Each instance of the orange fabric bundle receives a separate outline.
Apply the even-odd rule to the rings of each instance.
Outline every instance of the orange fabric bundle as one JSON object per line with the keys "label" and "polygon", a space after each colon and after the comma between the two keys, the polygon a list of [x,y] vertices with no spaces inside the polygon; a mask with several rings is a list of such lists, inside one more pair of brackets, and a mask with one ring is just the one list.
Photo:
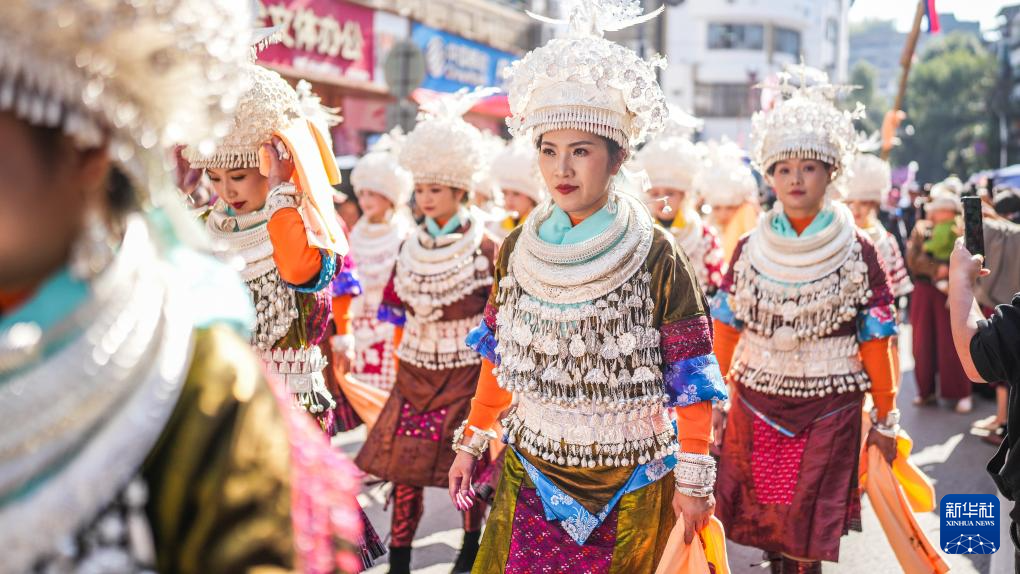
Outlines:
{"label": "orange fabric bundle", "polygon": [[333,155],[319,130],[308,120],[296,122],[288,128],[273,134],[281,139],[290,152],[295,166],[293,180],[301,194],[302,199],[298,209],[304,224],[309,246],[325,249],[342,256],[348,253],[349,247],[333,205],[333,185],[340,183],[340,175]]}
{"label": "orange fabric bundle", "polygon": [[942,574],[948,571],[949,567],[941,558],[913,517],[910,506],[903,491],[897,483],[891,467],[882,457],[877,447],[872,446],[867,449],[867,480],[865,488],[877,516],[903,571],[907,574]]}
{"label": "orange fabric bundle", "polygon": [[[913,445],[913,441],[905,430],[901,429],[897,438],[897,456],[892,465],[892,474],[900,486],[913,512],[920,513],[935,511],[936,506],[936,496],[934,487],[930,478],[916,465],[910,459]],[[862,494],[865,490],[868,478],[868,463],[867,448],[863,443],[859,469],[859,483]],[[870,418],[866,413],[862,413],[863,417],[862,432],[862,440],[866,438],[871,426]]]}
{"label": "orange fabric bundle", "polygon": [[678,519],[670,534],[665,550],[654,574],[711,574],[710,565],[714,568],[714,574],[729,574],[730,570],[726,553],[725,534],[722,523],[713,516],[708,526],[698,533],[696,540],[689,545],[684,543],[684,520]]}
{"label": "orange fabric bundle", "polygon": [[365,424],[367,429],[371,430],[377,420],[388,397],[387,392],[362,382],[348,374],[337,377],[337,381],[348,402]]}

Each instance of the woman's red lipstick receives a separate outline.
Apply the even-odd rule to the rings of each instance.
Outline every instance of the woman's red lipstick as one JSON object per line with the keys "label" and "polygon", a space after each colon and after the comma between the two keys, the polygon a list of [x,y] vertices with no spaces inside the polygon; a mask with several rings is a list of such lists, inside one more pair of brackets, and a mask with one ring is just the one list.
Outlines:
{"label": "woman's red lipstick", "polygon": [[580,188],[577,186],[565,184],[561,184],[556,186],[556,190],[560,193],[565,195],[573,192]]}

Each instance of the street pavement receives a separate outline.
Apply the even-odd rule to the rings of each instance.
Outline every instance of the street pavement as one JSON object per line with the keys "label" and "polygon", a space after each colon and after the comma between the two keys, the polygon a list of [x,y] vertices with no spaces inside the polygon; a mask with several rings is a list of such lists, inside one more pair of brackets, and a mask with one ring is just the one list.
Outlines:
{"label": "street pavement", "polygon": [[[949,493],[994,493],[995,489],[985,470],[985,466],[995,448],[980,440],[980,432],[970,428],[975,420],[994,414],[994,401],[974,396],[974,412],[966,415],[954,413],[951,404],[917,408],[910,403],[916,394],[908,329],[900,345],[904,374],[899,404],[903,414],[902,423],[915,441],[913,459],[934,482],[937,498]],[[416,574],[445,574],[449,572],[462,539],[460,518],[443,489],[427,489],[424,516],[414,544],[412,568]],[[839,564],[825,563],[824,571],[828,573],[854,573],[883,574],[901,571],[866,495],[863,500],[863,532],[844,537]],[[372,523],[385,541],[389,531],[389,510],[384,508],[386,495],[385,487],[377,486],[364,491],[360,499]],[[730,543],[728,548],[730,565],[734,573],[763,573],[769,571],[758,566],[762,559],[760,551]],[[989,573],[989,555],[942,555],[954,573]],[[939,547],[939,516],[937,512],[914,515],[934,546]],[[337,437],[335,442],[343,451],[354,456],[364,440],[364,430],[360,429]],[[384,556],[367,574],[386,574],[388,558]],[[1008,519],[1008,508],[1003,507],[1001,514]],[[1000,542],[1009,549],[1008,537]]]}

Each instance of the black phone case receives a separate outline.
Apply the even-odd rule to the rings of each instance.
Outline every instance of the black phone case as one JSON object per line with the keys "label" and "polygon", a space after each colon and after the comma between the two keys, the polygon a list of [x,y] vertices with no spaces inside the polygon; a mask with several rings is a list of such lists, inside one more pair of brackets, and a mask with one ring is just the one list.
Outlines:
{"label": "black phone case", "polygon": [[983,232],[983,226],[982,203],[980,197],[974,196],[966,196],[961,198],[963,207],[965,243],[968,250],[973,254],[985,255]]}

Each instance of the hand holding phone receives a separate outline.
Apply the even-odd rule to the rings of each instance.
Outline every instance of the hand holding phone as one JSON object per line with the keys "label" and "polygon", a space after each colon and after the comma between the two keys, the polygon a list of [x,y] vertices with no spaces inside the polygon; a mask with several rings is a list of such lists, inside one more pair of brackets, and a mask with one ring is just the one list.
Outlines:
{"label": "hand holding phone", "polygon": [[975,195],[969,195],[961,198],[963,209],[964,229],[965,245],[968,251],[974,255],[985,255],[985,250],[983,232],[983,225],[982,202],[981,198]]}

